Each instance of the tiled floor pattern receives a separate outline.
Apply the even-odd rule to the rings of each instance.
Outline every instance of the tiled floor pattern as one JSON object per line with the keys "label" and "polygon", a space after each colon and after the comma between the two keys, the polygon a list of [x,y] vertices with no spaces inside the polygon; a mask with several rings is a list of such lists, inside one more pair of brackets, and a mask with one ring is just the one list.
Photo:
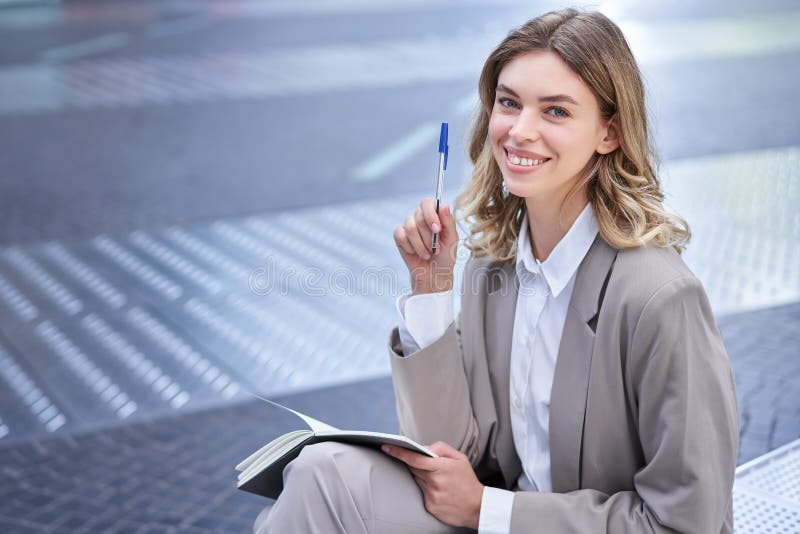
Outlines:
{"label": "tiled floor pattern", "polygon": [[[419,198],[410,196],[226,220],[153,232],[136,231],[122,236],[101,235],[87,242],[52,242],[0,249],[0,440],[13,441],[44,433],[72,431],[127,420],[236,401],[249,390],[274,395],[385,375],[390,371],[382,353],[387,334],[396,321],[394,298],[407,287],[407,273],[393,246],[392,228],[409,214]],[[675,162],[667,168],[668,203],[691,222],[694,237],[685,258],[705,286],[717,315],[798,301],[800,291],[800,149],[786,148]],[[462,246],[456,274],[459,278],[468,252]]]}
{"label": "tiled floor pattern", "polygon": [[[0,531],[12,533],[35,532],[188,532],[249,532],[256,515],[269,501],[236,489],[235,464],[275,436],[303,426],[294,416],[257,400],[133,424],[121,422],[114,427],[92,432],[47,437],[0,448]],[[800,303],[766,310],[729,315],[719,321],[737,381],[743,433],[739,462],[743,463],[800,437],[800,409],[795,401],[800,395],[796,378],[800,373]],[[385,377],[279,397],[276,401],[341,428],[397,432],[392,379]],[[789,463],[785,460],[741,472],[735,491],[736,532],[767,532],[760,528],[775,520],[775,532],[791,532],[785,525],[796,524],[797,496],[797,453]],[[781,500],[765,498],[777,491]],[[781,483],[781,474],[791,483]]]}

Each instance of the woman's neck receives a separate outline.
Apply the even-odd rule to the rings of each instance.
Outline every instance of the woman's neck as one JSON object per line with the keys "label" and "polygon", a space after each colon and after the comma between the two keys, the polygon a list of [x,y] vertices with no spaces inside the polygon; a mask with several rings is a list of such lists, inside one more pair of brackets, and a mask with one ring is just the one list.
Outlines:
{"label": "woman's neck", "polygon": [[562,210],[561,205],[564,197],[549,196],[535,197],[529,197],[525,199],[528,216],[529,236],[534,257],[543,263],[548,258],[552,251],[570,229],[588,202],[585,189],[564,203]]}

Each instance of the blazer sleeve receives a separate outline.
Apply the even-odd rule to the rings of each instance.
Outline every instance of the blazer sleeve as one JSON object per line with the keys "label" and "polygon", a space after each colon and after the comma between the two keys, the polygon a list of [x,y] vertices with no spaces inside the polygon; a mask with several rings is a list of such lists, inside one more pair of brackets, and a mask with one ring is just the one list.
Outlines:
{"label": "blazer sleeve", "polygon": [[488,278],[486,268],[490,260],[471,257],[464,267],[462,286],[472,288],[462,293],[461,309],[442,336],[429,345],[407,356],[403,355],[397,327],[391,331],[388,345],[400,432],[424,445],[443,440],[467,456],[479,480],[486,485],[508,488],[496,453],[498,433],[498,416],[486,358],[483,325]]}
{"label": "blazer sleeve", "polygon": [[397,327],[390,333],[390,356],[397,411],[401,433],[423,444],[428,444],[438,441],[445,441],[468,456],[474,468],[480,459],[482,452],[477,450],[478,426],[471,406],[468,382],[462,359],[460,315],[449,326],[443,335],[431,344],[408,356],[403,355]]}
{"label": "blazer sleeve", "polygon": [[676,532],[717,533],[722,532],[732,504],[732,489],[738,450],[739,421],[735,385],[728,358],[705,293],[697,279],[683,276],[666,283],[652,295],[642,309],[628,349],[626,369],[627,396],[632,399],[633,411],[646,464],[634,475],[634,490],[608,494],[592,489],[583,489],[564,494],[519,492],[515,495],[511,526],[511,533],[568,533],[603,532],[670,533]]}

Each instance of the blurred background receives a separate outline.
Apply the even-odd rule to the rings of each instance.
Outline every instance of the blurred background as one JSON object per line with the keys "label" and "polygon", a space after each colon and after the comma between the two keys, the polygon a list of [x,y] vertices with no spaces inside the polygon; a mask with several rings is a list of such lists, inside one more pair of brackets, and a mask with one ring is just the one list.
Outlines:
{"label": "blurred background", "polygon": [[[0,531],[246,532],[267,500],[236,490],[235,464],[268,440],[302,424],[251,397],[254,391],[337,426],[397,432],[386,339],[397,318],[395,299],[408,286],[407,273],[394,247],[392,229],[435,189],[439,124],[450,123],[450,154],[444,196],[451,202],[472,171],[464,151],[482,62],[509,30],[546,11],[571,5],[601,10],[621,26],[642,68],[668,206],[687,219],[695,235],[684,257],[709,293],[734,369],[741,415],[740,473],[735,494],[737,532],[800,526],[800,449],[791,443],[800,436],[800,183],[800,5],[794,0],[740,1],[610,1],[591,4],[498,0],[274,0],[70,1],[0,0]],[[777,471],[793,473],[784,483],[763,482]]]}

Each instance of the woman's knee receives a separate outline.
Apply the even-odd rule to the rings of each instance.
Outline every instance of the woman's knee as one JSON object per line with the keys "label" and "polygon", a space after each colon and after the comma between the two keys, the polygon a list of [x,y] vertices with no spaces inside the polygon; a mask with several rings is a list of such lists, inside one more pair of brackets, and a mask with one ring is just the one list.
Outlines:
{"label": "woman's knee", "polygon": [[361,454],[357,446],[348,445],[336,442],[322,442],[305,446],[297,457],[287,465],[285,475],[295,479],[313,480],[318,482],[328,477],[341,477],[342,472],[350,474],[351,470],[347,469],[346,464],[355,455]]}
{"label": "woman's knee", "polygon": [[365,496],[374,491],[373,485],[383,480],[395,481],[400,477],[406,477],[410,479],[410,475],[404,465],[381,452],[368,447],[336,442],[322,442],[304,447],[298,457],[288,464],[284,473],[284,478],[296,479],[293,483],[305,486],[312,485],[318,487],[324,486],[345,489],[352,494]]}
{"label": "woman's knee", "polygon": [[333,442],[322,442],[304,446],[300,453],[290,464],[294,470],[303,472],[329,468],[335,461],[335,455],[337,451],[337,443]]}

